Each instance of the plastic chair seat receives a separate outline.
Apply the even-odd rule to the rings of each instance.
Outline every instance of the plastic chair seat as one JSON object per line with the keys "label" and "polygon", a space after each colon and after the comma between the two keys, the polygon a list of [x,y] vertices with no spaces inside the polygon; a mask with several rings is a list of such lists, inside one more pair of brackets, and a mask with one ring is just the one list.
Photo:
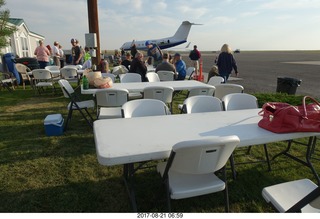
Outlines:
{"label": "plastic chair seat", "polygon": [[101,106],[100,111],[98,119],[107,119],[118,118],[122,118],[121,107],[102,107]]}
{"label": "plastic chair seat", "polygon": [[[262,190],[262,195],[265,200],[269,203],[271,202],[274,207],[280,212],[285,212],[300,200],[315,189],[318,186],[309,179],[300,179],[302,180],[297,180],[278,184],[267,187]],[[320,213],[320,196],[316,200],[308,204],[300,210],[302,213],[307,212],[311,213],[316,212]],[[315,204],[312,206],[310,205]]]}
{"label": "plastic chair seat", "polygon": [[[94,108],[95,104],[93,100],[88,100],[84,101],[76,102],[76,103],[79,107],[80,108],[82,109],[87,108]],[[73,110],[77,110],[77,108],[73,103],[72,108]],[[71,102],[70,102],[67,107],[68,109],[68,111],[71,107]]]}

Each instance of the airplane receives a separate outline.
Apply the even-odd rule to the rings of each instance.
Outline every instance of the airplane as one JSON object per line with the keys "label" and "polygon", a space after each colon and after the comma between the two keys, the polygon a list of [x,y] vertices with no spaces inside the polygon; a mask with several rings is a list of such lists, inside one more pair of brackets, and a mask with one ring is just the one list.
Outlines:
{"label": "airplane", "polygon": [[170,37],[158,39],[137,41],[133,40],[132,42],[128,42],[124,43],[121,47],[121,49],[126,50],[130,50],[131,46],[136,43],[137,50],[147,50],[146,44],[145,46],[146,41],[150,41],[152,43],[157,44],[160,48],[161,49],[165,49],[173,47],[184,43],[187,42],[187,38],[189,34],[192,25],[203,25],[201,24],[190,23],[189,21],[183,21],[174,35]]}
{"label": "airplane", "polygon": [[191,49],[189,47],[191,43],[190,41],[187,45],[188,46],[182,47],[177,47],[169,49],[168,51],[191,51]]}

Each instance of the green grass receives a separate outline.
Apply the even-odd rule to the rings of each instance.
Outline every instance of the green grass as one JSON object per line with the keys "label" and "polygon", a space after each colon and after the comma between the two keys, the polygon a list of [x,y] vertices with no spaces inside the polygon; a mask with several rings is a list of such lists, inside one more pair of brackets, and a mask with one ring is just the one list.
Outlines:
{"label": "green grass", "polygon": [[[46,137],[44,127],[44,119],[48,114],[61,113],[65,119],[67,115],[66,105],[69,101],[63,97],[59,87],[55,96],[50,93],[38,96],[28,85],[26,91],[20,87],[11,93],[6,90],[0,90],[0,127],[1,131],[0,152],[0,212],[131,212],[132,208],[122,178],[122,166],[116,166],[108,167],[100,165],[97,160],[92,130],[78,112],[75,112],[68,129],[62,136],[52,137]],[[235,166],[239,176],[236,180],[232,179],[230,170],[228,170],[228,181],[231,212],[274,212],[271,206],[265,202],[261,195],[262,188],[269,185],[302,178],[309,178],[315,182],[310,169],[286,157],[280,157],[271,163],[272,171],[268,173],[266,163],[249,164]],[[135,181],[138,210],[142,212],[162,212],[167,210],[165,190],[154,167],[137,171]],[[182,200],[172,201],[173,212],[224,212],[224,203],[223,192],[209,195]],[[295,104],[301,103],[301,97],[281,94],[254,94],[258,97],[260,105],[268,101],[283,101]],[[263,147],[257,146],[252,149],[252,156],[245,155],[240,150],[236,152],[236,162],[245,161],[255,158],[264,158]],[[284,141],[268,145],[270,156],[274,155],[286,147]],[[304,147],[295,146],[292,151],[298,156],[303,158],[305,152]],[[184,100],[185,92],[175,98],[173,109],[178,113],[176,105]],[[319,161],[314,160],[315,168],[319,170]],[[88,94],[82,98],[92,98]]]}

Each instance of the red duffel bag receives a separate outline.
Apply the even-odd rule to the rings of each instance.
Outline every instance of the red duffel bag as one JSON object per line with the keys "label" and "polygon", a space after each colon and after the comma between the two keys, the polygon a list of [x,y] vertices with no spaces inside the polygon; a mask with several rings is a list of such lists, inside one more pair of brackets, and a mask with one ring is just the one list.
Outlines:
{"label": "red duffel bag", "polygon": [[[262,110],[258,114],[264,117],[258,123],[259,127],[263,128],[276,133],[302,132],[320,132],[320,103],[313,98],[309,96],[305,96],[302,101],[302,105],[297,106],[293,106],[289,104],[285,103],[277,102],[272,102],[266,103],[262,106]],[[306,104],[306,98],[312,100],[312,103]]]}

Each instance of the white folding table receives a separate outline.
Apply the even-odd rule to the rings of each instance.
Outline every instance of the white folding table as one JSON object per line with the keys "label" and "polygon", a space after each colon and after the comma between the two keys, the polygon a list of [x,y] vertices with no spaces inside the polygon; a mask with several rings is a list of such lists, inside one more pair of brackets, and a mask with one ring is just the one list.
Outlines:
{"label": "white folding table", "polygon": [[[130,92],[143,92],[143,89],[147,87],[154,86],[167,86],[172,87],[175,91],[188,90],[192,89],[194,87],[201,86],[210,87],[214,87],[211,85],[209,85],[199,81],[193,80],[182,80],[180,81],[172,81],[152,82],[143,82],[123,83],[115,83],[113,84],[113,88],[126,89]],[[90,89],[84,90],[82,86],[81,87],[81,93],[84,94],[94,94],[98,91],[103,89]]]}
{"label": "white folding table", "polygon": [[[251,109],[249,110],[241,110],[188,114],[178,114],[162,116],[139,117],[135,118],[99,120],[94,122],[94,137],[98,162],[102,165],[111,166],[125,164],[125,168],[124,177],[128,179],[133,175],[134,170],[129,165],[134,163],[168,158],[173,145],[178,142],[188,140],[213,136],[220,136],[237,135],[241,141],[238,147],[263,144],[306,137],[310,137],[320,135],[320,133],[313,133],[309,132],[277,134],[258,127],[258,122],[262,117],[257,114],[262,109]],[[312,171],[319,183],[319,178],[309,159],[306,164]],[[131,196],[132,204],[134,205],[134,196]],[[311,153],[309,149],[307,153]]]}

